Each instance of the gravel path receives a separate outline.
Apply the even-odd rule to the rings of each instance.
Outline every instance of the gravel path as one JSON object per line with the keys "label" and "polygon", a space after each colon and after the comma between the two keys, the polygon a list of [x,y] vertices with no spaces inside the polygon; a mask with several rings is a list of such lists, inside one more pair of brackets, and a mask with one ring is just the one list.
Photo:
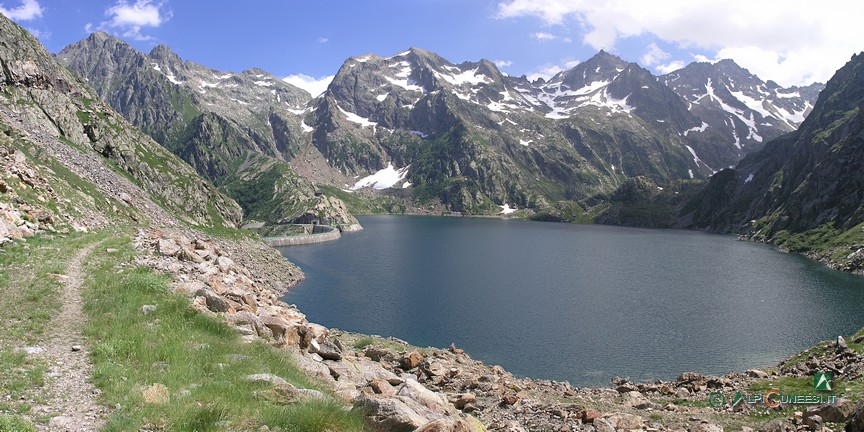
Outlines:
{"label": "gravel path", "polygon": [[85,322],[82,306],[81,288],[83,283],[82,262],[97,244],[91,244],[83,249],[69,262],[61,296],[64,305],[58,316],[54,317],[48,328],[52,335],[44,344],[41,351],[37,355],[48,362],[49,370],[46,374],[44,400],[42,404],[35,406],[32,414],[52,416],[48,426],[40,425],[39,430],[60,431],[94,431],[102,428],[107,409],[97,403],[99,392],[90,381],[93,369],[82,332]]}

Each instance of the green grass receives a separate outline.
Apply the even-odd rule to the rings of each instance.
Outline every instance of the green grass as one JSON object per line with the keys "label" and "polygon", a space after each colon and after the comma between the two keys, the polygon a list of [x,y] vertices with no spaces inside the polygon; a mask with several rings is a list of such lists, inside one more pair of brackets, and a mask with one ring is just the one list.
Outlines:
{"label": "green grass", "polygon": [[353,347],[356,349],[361,350],[371,345],[375,342],[373,338],[371,337],[362,337],[354,342]]}
{"label": "green grass", "polygon": [[[244,343],[235,331],[220,321],[198,313],[191,308],[187,299],[170,293],[166,278],[146,268],[122,267],[134,255],[128,240],[123,238],[110,240],[104,246],[118,249],[117,253],[96,257],[89,263],[85,310],[90,319],[85,332],[93,342],[94,383],[103,390],[102,399],[108,406],[119,406],[108,421],[106,431],[120,431],[146,429],[189,430],[252,430],[266,425],[272,430],[308,431],[331,430],[363,430],[362,414],[348,411],[336,401],[287,404],[262,396],[269,386],[245,381],[248,374],[267,373],[278,375],[299,387],[316,388],[316,383],[310,381],[283,353],[262,343]],[[142,391],[155,383],[161,383],[169,389],[170,404],[144,404]],[[158,305],[157,311],[147,315],[140,313],[140,307],[145,304]]]}
{"label": "green grass", "polygon": [[0,415],[0,432],[36,432],[34,425],[25,419],[17,416],[4,416]]}

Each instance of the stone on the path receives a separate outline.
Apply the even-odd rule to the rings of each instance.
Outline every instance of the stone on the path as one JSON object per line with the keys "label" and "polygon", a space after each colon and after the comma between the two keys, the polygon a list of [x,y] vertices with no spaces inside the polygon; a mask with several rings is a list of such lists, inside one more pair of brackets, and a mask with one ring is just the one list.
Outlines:
{"label": "stone on the path", "polygon": [[76,352],[82,351],[83,347],[80,345],[76,344],[71,346],[71,351]]}
{"label": "stone on the path", "polygon": [[169,391],[165,385],[160,383],[156,383],[143,391],[143,402],[146,404],[166,404],[170,402],[170,398]]}
{"label": "stone on the path", "polygon": [[59,282],[66,282],[69,278],[69,276],[61,274],[48,273],[46,276],[53,279],[57,280]]}

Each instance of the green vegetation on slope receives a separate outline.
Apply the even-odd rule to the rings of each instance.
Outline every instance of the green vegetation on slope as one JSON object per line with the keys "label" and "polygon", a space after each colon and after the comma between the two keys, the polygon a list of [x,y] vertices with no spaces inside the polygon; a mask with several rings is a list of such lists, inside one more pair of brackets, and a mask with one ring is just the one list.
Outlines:
{"label": "green vegetation on slope", "polygon": [[[103,401],[110,406],[119,406],[108,421],[107,431],[151,429],[191,430],[247,430],[267,426],[272,430],[312,431],[329,430],[363,430],[361,413],[348,412],[333,399],[313,402],[289,403],[267,385],[246,381],[249,374],[267,373],[279,376],[299,387],[312,388],[316,387],[283,353],[262,343],[244,343],[238,334],[224,323],[201,314],[191,308],[187,299],[171,293],[166,279],[146,268],[135,268],[129,264],[134,255],[129,237],[110,240],[104,244],[118,252],[93,257],[89,260],[85,296],[89,321],[86,332],[93,343],[94,382],[103,392]],[[142,392],[157,383],[166,386],[171,403],[147,404]],[[140,307],[146,304],[158,306],[155,312],[143,315]]]}

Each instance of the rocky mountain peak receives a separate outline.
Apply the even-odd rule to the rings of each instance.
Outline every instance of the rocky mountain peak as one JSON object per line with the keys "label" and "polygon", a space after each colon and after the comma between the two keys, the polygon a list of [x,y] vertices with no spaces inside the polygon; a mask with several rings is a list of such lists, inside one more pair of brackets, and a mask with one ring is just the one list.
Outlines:
{"label": "rocky mountain peak", "polygon": [[175,53],[167,46],[163,44],[159,44],[150,51],[149,55],[153,60],[160,61],[164,61],[172,63],[183,63],[179,56]]}

